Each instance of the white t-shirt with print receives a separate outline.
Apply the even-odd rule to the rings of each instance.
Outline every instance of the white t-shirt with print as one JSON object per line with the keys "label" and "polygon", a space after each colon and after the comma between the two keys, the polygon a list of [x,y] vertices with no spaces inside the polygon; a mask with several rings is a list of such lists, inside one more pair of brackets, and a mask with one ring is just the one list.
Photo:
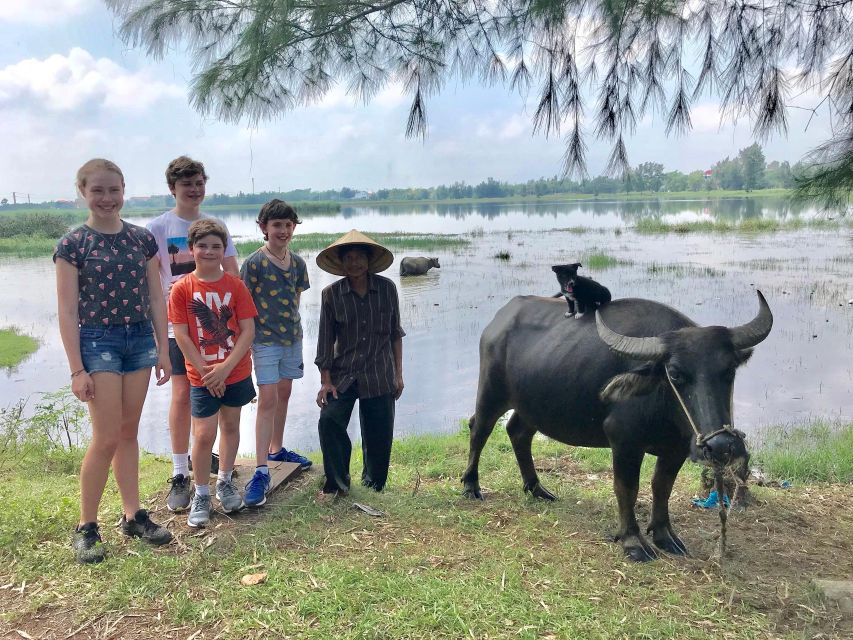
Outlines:
{"label": "white t-shirt with print", "polygon": [[[160,280],[166,299],[173,284],[187,274],[195,270],[195,263],[187,243],[188,229],[195,220],[187,220],[178,216],[173,210],[169,210],[149,222],[146,227],[153,234],[158,246],[158,254],[160,269]],[[237,252],[230,234],[225,224],[217,218],[201,213],[199,218],[214,219],[225,227],[228,235],[224,256],[228,257],[237,256]],[[174,337],[171,324],[169,322],[169,337]]]}

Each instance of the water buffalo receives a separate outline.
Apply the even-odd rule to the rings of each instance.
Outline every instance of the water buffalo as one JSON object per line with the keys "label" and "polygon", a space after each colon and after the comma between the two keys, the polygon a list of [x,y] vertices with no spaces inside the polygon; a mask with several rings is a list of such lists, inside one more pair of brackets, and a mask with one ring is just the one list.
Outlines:
{"label": "water buffalo", "polygon": [[400,275],[404,276],[411,275],[421,275],[426,274],[431,267],[440,268],[439,258],[417,257],[404,257],[400,263]]}
{"label": "water buffalo", "polygon": [[686,556],[686,547],[671,528],[668,503],[675,478],[687,458],[717,465],[731,464],[747,454],[741,433],[733,431],[731,402],[736,369],[748,360],[752,347],[764,340],[772,328],[772,314],[763,295],[758,291],[759,313],[749,324],[733,328],[718,326],[700,327],[684,315],[665,305],[644,299],[621,299],[575,322],[564,322],[562,300],[530,296],[516,297],[501,309],[482,334],[480,345],[480,370],[475,412],[471,418],[469,462],[462,479],[466,496],[482,499],[478,474],[479,456],[498,419],[511,408],[507,429],[522,476],[524,490],[550,501],[556,497],[539,483],[530,446],[537,431],[566,444],[611,448],[620,524],[616,537],[629,557],[639,561],[654,559],[657,554],[641,534],[635,514],[641,464],[646,453],[658,456],[652,483],[653,506],[648,531],[658,549]]}

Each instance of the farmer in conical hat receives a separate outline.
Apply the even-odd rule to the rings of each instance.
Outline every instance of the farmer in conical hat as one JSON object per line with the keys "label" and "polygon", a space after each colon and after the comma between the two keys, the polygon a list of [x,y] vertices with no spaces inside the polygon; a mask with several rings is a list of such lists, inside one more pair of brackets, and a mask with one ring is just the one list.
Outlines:
{"label": "farmer in conical hat", "polygon": [[363,459],[362,484],[379,492],[385,487],[392,448],[395,405],[404,388],[402,372],[402,338],[405,334],[401,326],[397,290],[392,281],[377,274],[391,266],[394,257],[390,251],[359,231],[351,230],[317,255],[316,262],[323,271],[344,277],[323,289],[316,362],[321,374],[321,387],[316,400],[320,407],[319,434],[326,479],[317,500],[329,501],[348,492],[350,487],[350,460],[352,447],[347,428],[355,402],[359,401]]}

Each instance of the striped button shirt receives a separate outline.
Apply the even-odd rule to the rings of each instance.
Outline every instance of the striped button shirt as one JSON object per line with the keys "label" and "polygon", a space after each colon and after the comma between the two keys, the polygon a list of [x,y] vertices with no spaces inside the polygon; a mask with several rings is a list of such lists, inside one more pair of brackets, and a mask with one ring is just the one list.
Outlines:
{"label": "striped button shirt", "polygon": [[395,370],[392,343],[405,335],[400,323],[399,302],[395,285],[388,278],[368,273],[368,290],[364,297],[359,296],[350,286],[348,279],[344,278],[323,288],[316,363],[320,370],[329,369],[332,382],[341,393],[356,382],[359,398],[370,398],[395,392]]}

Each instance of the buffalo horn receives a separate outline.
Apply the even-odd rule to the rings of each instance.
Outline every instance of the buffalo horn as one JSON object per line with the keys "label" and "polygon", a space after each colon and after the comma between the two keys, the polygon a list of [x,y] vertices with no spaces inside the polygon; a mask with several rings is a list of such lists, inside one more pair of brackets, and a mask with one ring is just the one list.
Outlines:
{"label": "buffalo horn", "polygon": [[773,316],[764,296],[759,290],[756,290],[758,295],[760,308],[756,317],[747,324],[735,327],[729,329],[730,334],[734,347],[739,350],[751,348],[764,340],[768,335],[772,327],[773,321]]}
{"label": "buffalo horn", "polygon": [[657,359],[665,353],[664,345],[658,337],[634,337],[618,334],[606,326],[599,311],[596,311],[596,324],[599,336],[613,351],[625,356],[638,359]]}

